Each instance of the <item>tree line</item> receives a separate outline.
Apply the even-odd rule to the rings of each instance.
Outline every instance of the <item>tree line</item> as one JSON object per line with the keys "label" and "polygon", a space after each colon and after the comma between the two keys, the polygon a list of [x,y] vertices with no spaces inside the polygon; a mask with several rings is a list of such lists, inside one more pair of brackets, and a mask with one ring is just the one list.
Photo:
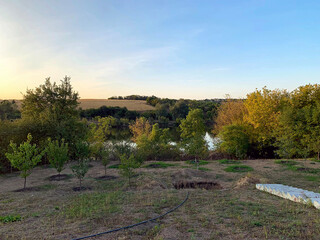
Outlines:
{"label": "tree line", "polygon": [[248,94],[246,99],[242,101],[227,101],[223,103],[219,109],[215,123],[213,133],[218,135],[222,141],[220,147],[221,150],[238,157],[267,158],[281,157],[282,158],[300,158],[317,157],[319,161],[320,147],[320,84],[309,84],[300,87],[290,92],[286,90],[270,90],[265,87]]}
{"label": "tree line", "polygon": [[[199,109],[190,110],[186,118],[181,120],[179,127],[181,134],[181,142],[173,144],[168,128],[161,129],[157,123],[153,124],[145,117],[140,117],[130,122],[128,127],[132,133],[132,141],[110,141],[112,131],[119,120],[113,116],[97,117],[92,121],[81,119],[78,108],[79,94],[72,89],[70,78],[66,77],[58,84],[47,78],[45,83],[34,89],[28,90],[24,96],[21,108],[21,119],[12,120],[0,120],[0,163],[2,172],[11,169],[21,171],[21,177],[25,178],[24,187],[26,187],[26,180],[33,168],[39,164],[49,163],[56,169],[59,175],[64,168],[66,163],[72,160],[71,168],[74,174],[79,180],[80,185],[89,167],[89,162],[93,160],[100,161],[105,169],[111,160],[120,161],[120,172],[130,180],[133,174],[133,169],[139,167],[145,160],[176,160],[184,154],[188,154],[197,160],[208,155],[208,149],[204,137],[206,127],[204,122],[203,111]],[[134,147],[131,142],[136,143]]]}

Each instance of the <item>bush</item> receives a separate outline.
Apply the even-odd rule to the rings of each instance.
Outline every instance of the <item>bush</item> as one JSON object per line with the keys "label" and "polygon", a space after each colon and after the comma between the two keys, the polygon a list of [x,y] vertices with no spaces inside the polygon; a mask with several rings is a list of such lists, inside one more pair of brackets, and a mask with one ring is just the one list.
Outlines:
{"label": "bush", "polygon": [[24,178],[24,190],[26,187],[26,178],[31,174],[31,170],[40,162],[44,154],[44,151],[40,152],[36,145],[36,144],[31,145],[30,143],[32,139],[31,133],[27,135],[27,141],[23,143],[18,147],[15,143],[11,142],[10,145],[12,152],[13,153],[6,153],[6,157],[8,158],[12,165],[14,167],[21,171],[21,172],[20,176]]}
{"label": "bush", "polygon": [[140,167],[140,163],[136,157],[132,154],[129,156],[128,156],[125,154],[124,153],[121,157],[121,165],[119,166],[120,172],[120,174],[128,179],[129,186],[131,185],[131,181],[130,181],[134,174],[134,169]]}
{"label": "bush", "polygon": [[58,140],[54,141],[52,141],[49,137],[48,142],[46,149],[47,155],[50,163],[52,167],[56,169],[59,175],[59,181],[60,179],[60,174],[63,169],[64,169],[64,165],[68,160],[68,143],[65,143],[63,138],[61,141],[61,143],[60,145]]}

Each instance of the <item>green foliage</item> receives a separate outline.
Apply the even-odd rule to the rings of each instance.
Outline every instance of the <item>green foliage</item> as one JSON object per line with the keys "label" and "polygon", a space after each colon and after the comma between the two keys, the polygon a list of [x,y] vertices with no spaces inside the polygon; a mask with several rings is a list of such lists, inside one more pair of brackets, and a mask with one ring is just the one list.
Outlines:
{"label": "green foliage", "polygon": [[242,163],[238,160],[228,159],[223,159],[219,160],[219,163],[222,164],[238,164]]}
{"label": "green foliage", "polygon": [[160,129],[159,124],[155,124],[151,127],[149,121],[144,118],[141,118],[136,120],[135,124],[132,124],[130,128],[133,133],[133,140],[137,144],[138,156],[143,160],[154,159],[152,160],[167,159],[171,159],[172,160],[177,158],[179,154],[179,151],[177,147],[169,144],[170,140],[169,133],[169,129]]}
{"label": "green foliage", "polygon": [[222,151],[234,156],[238,158],[244,158],[247,154],[249,147],[250,143],[249,142],[249,136],[247,132],[247,130],[243,125],[239,125],[233,124],[235,125],[228,125],[223,127],[222,130],[219,135],[222,141],[220,147]]}
{"label": "green foliage", "polygon": [[75,148],[75,154],[77,161],[73,166],[71,166],[72,171],[74,174],[79,180],[80,186],[80,191],[81,189],[81,184],[82,180],[88,171],[89,169],[89,157],[90,153],[89,144],[85,142],[80,142],[80,141],[76,143]]}
{"label": "green foliage", "polygon": [[9,215],[5,216],[0,216],[0,222],[5,223],[20,221],[21,221],[21,216],[19,215]]}
{"label": "green foliage", "polygon": [[120,165],[121,164],[115,164],[108,167],[110,169],[119,169]]}
{"label": "green foliage", "polygon": [[60,176],[61,171],[64,169],[64,165],[68,160],[68,143],[65,143],[63,138],[60,144],[58,140],[52,141],[49,137],[46,149],[47,155],[47,156],[52,167],[56,169]]}
{"label": "green foliage", "polygon": [[4,101],[0,101],[0,120],[7,120],[16,119],[21,117],[21,114],[19,110],[18,109],[17,105],[15,101],[3,100]]}
{"label": "green foliage", "polygon": [[132,154],[129,156],[125,154],[124,153],[121,157],[121,163],[119,167],[120,171],[120,174],[125,177],[128,178],[129,185],[131,185],[131,181],[130,181],[134,174],[134,169],[139,168],[141,164],[136,157]]}
{"label": "green foliage", "polygon": [[26,188],[26,178],[31,174],[31,170],[40,162],[44,154],[44,151],[40,152],[36,145],[37,144],[31,144],[32,137],[30,133],[29,135],[28,133],[27,140],[18,147],[17,146],[16,144],[11,141],[10,145],[11,151],[11,153],[6,153],[6,156],[11,163],[13,167],[14,167],[21,171],[21,172],[20,176],[24,178],[25,180],[24,184],[24,188]]}
{"label": "green foliage", "polygon": [[74,92],[70,82],[70,77],[66,76],[61,82],[61,84],[51,83],[50,78],[46,79],[45,83],[34,90],[29,89],[24,96],[24,99],[22,105],[22,113],[23,117],[30,117],[36,119],[40,119],[43,121],[51,121],[55,122],[60,123],[64,120],[68,120],[69,118],[73,118],[78,116],[77,106],[79,105],[78,100],[79,98],[78,93]]}
{"label": "green foliage", "polygon": [[245,165],[231,165],[224,169],[227,172],[246,172],[253,171],[253,168],[250,167]]}
{"label": "green foliage", "polygon": [[200,160],[196,162],[193,160],[189,160],[185,162],[188,164],[197,165],[195,164],[202,165],[206,165],[210,163],[208,161]]}
{"label": "green foliage", "polygon": [[103,148],[101,150],[100,148],[99,154],[99,158],[101,159],[102,165],[104,166],[105,172],[105,174],[106,176],[107,166],[109,164],[110,160],[110,153],[108,149],[104,148]]}
{"label": "green foliage", "polygon": [[48,137],[55,139],[65,139],[65,141],[69,143],[69,152],[72,157],[74,153],[74,147],[76,142],[85,138],[87,134],[87,127],[85,122],[80,121],[78,112],[79,98],[78,93],[74,92],[70,82],[70,77],[65,77],[61,82],[61,84],[52,83],[48,77],[45,82],[45,83],[34,89],[27,90],[22,103],[22,120],[24,123],[24,128],[28,130],[32,134],[39,144],[43,144],[44,145]]}
{"label": "green foliage", "polygon": [[193,156],[197,159],[206,157],[208,154],[208,147],[206,142],[204,138],[205,132],[205,126],[203,118],[203,114],[202,110],[198,109],[194,109],[189,112],[186,118],[182,120],[179,126],[181,133],[182,145],[186,153]]}
{"label": "green foliage", "polygon": [[274,162],[278,164],[284,165],[287,166],[291,166],[299,164],[295,161],[291,160],[275,160]]}
{"label": "green foliage", "polygon": [[121,156],[124,154],[128,156],[135,153],[135,150],[133,146],[132,142],[128,141],[117,141],[119,142],[114,142],[107,147],[109,147],[110,159],[121,161]]}
{"label": "green foliage", "polygon": [[181,137],[183,140],[187,140],[191,139],[197,135],[204,136],[205,134],[205,125],[203,117],[203,113],[202,110],[198,109],[194,109],[189,112],[189,113],[186,118],[182,120],[180,126],[179,125],[181,132]]}
{"label": "green foliage", "polygon": [[187,154],[194,157],[197,160],[202,158],[206,158],[208,155],[208,148],[207,143],[202,135],[198,134],[196,135],[194,135],[193,138],[191,138],[186,141],[184,141],[184,149]]}

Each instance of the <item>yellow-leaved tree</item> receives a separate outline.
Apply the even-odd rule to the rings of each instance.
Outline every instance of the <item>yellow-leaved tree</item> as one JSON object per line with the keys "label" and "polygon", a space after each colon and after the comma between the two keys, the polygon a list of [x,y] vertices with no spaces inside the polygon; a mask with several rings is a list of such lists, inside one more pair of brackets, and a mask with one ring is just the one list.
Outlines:
{"label": "yellow-leaved tree", "polygon": [[276,90],[270,90],[265,87],[261,90],[257,90],[247,95],[247,99],[244,103],[247,110],[244,120],[253,126],[255,137],[257,141],[263,144],[270,144],[274,136],[274,132],[279,124],[279,118],[281,110],[284,105],[287,101],[289,96],[288,92],[285,90],[274,89]]}

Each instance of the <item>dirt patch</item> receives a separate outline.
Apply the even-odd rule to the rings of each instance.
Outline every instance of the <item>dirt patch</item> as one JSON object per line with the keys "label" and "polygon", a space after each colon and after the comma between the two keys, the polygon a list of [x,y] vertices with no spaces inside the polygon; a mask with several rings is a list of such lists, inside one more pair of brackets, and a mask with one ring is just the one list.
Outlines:
{"label": "dirt patch", "polygon": [[78,187],[75,187],[71,189],[76,192],[88,190],[92,190],[92,188],[90,187],[80,187],[82,188]]}
{"label": "dirt patch", "polygon": [[235,188],[240,188],[246,186],[253,185],[251,184],[256,184],[261,182],[260,179],[259,179],[255,177],[250,176],[246,176],[241,178],[237,181]]}
{"label": "dirt patch", "polygon": [[113,180],[119,178],[115,176],[111,176],[105,175],[107,176],[101,176],[94,179],[101,180]]}
{"label": "dirt patch", "polygon": [[186,236],[183,235],[183,234],[174,227],[170,226],[170,227],[165,228],[161,230],[161,231],[155,239],[159,240],[161,239],[172,240],[181,239]]}
{"label": "dirt patch", "polygon": [[58,173],[57,175],[53,175],[48,178],[49,181],[60,181],[67,180],[71,178],[72,178],[72,176],[67,174],[61,174],[60,177]]}
{"label": "dirt patch", "polygon": [[173,184],[176,189],[182,189],[189,188],[193,189],[197,188],[209,190],[216,189],[222,189],[221,185],[220,184],[216,182],[202,181],[180,181]]}
{"label": "dirt patch", "polygon": [[19,190],[15,190],[12,192],[30,192],[41,191],[41,188],[39,187],[25,187],[27,188],[17,189]]}

